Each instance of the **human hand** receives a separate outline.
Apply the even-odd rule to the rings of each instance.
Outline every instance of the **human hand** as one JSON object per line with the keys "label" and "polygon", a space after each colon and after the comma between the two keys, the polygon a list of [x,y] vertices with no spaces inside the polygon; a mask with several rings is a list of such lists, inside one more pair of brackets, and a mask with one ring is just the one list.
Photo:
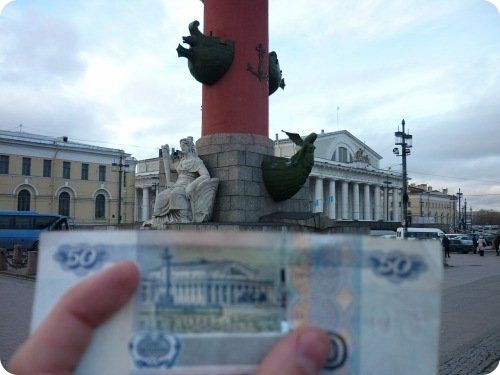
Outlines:
{"label": "human hand", "polygon": [[[108,268],[71,288],[63,297],[40,326],[16,352],[9,363],[9,371],[16,375],[37,373],[72,374],[91,339],[93,331],[115,313],[130,299],[137,287],[139,279],[139,271],[132,262],[125,261]],[[274,375],[278,374],[297,375],[307,375],[318,374],[329,355],[331,347],[328,336],[320,330],[312,327],[302,327],[282,339],[264,359],[256,373],[258,375]]]}
{"label": "human hand", "polygon": [[126,261],[117,264],[83,281],[70,289],[57,304],[39,327],[16,352],[9,362],[9,371],[15,375],[32,374],[72,374],[90,341],[94,330],[109,318],[125,304],[133,294],[137,287],[139,279],[139,273],[137,268],[132,262]]}
{"label": "human hand", "polygon": [[331,343],[328,336],[324,332],[319,329],[311,327],[301,327],[283,338],[266,356],[262,362],[255,375],[275,375],[279,374],[294,375],[308,375],[319,374],[330,355],[331,349]]}

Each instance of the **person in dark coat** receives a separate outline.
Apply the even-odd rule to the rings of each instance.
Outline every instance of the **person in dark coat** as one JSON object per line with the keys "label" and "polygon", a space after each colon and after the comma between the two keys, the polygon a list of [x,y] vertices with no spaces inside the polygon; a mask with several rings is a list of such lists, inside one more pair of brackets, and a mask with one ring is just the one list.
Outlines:
{"label": "person in dark coat", "polygon": [[476,235],[473,235],[472,242],[473,240],[473,248],[474,254],[477,254],[477,251],[478,243]]}
{"label": "person in dark coat", "polygon": [[500,256],[500,248],[499,250],[500,244],[500,232],[499,234],[498,232],[493,241],[493,245],[495,249],[497,257],[498,256]]}
{"label": "person in dark coat", "polygon": [[442,243],[445,253],[445,259],[446,257],[450,258],[450,241],[447,236],[443,236]]}

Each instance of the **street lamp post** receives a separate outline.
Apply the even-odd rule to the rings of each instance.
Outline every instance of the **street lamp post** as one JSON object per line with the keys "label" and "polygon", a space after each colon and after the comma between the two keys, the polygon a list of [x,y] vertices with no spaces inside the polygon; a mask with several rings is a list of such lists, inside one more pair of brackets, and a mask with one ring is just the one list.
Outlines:
{"label": "street lamp post", "polygon": [[461,198],[463,194],[461,191],[460,187],[459,190],[459,192],[455,194],[458,196],[458,226],[460,230],[462,226],[461,215]]}
{"label": "street lamp post", "polygon": [[403,181],[402,185],[403,193],[403,218],[404,220],[403,237],[407,239],[408,221],[408,203],[407,180],[407,169],[406,156],[410,154],[410,149],[412,146],[412,135],[405,132],[405,122],[403,118],[402,123],[402,131],[395,132],[395,145],[401,146],[401,155],[398,147],[393,149],[393,153],[398,156],[402,156],[402,167]]}
{"label": "street lamp post", "polygon": [[124,157],[120,156],[119,161],[119,163],[112,163],[113,168],[114,167],[118,167],[119,176],[118,187],[118,225],[122,224],[121,223],[122,215],[121,217],[122,195],[122,178],[124,171],[124,166],[125,168],[129,167],[129,164],[124,164],[123,162],[123,158]]}
{"label": "street lamp post", "polygon": [[451,196],[452,205],[453,215],[453,230],[455,230],[456,226],[456,200],[458,199],[455,195]]}
{"label": "street lamp post", "polygon": [[388,201],[389,201],[388,197],[389,197],[388,191],[389,185],[392,185],[392,182],[389,181],[389,177],[387,176],[385,181],[384,182],[385,186],[386,184],[384,199],[385,197],[385,201],[386,209],[385,208],[386,216],[386,221],[389,222],[389,206]]}
{"label": "street lamp post", "polygon": [[473,217],[473,213],[471,205],[469,209],[470,215],[470,230],[472,233]]}
{"label": "street lamp post", "polygon": [[464,202],[464,207],[463,224],[464,222],[463,227],[466,232],[467,230],[467,202],[465,197]]}

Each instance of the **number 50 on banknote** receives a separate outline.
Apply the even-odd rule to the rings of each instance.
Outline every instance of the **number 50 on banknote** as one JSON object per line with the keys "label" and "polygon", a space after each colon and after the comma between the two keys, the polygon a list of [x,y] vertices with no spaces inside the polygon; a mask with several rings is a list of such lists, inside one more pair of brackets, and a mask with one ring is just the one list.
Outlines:
{"label": "number 50 on banknote", "polygon": [[324,369],[324,374],[431,374],[437,371],[442,264],[439,241],[403,241],[360,236],[198,232],[142,231],[116,231],[112,232],[92,232],[48,233],[42,237],[32,328],[36,328],[65,291],[82,279],[120,260],[127,259],[136,262],[141,272],[141,281],[135,296],[125,307],[97,331],[77,370],[81,374],[250,374],[273,345],[286,333],[304,324],[320,327],[329,334],[332,344],[331,355]]}

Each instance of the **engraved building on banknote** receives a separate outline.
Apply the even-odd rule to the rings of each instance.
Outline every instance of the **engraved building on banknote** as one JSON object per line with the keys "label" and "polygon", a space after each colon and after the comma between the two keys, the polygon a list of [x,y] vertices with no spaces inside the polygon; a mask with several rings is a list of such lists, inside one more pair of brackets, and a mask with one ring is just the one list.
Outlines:
{"label": "engraved building on banknote", "polygon": [[120,223],[118,214],[121,214],[121,223],[134,223],[134,195],[136,159],[122,150],[91,145],[73,141],[65,137],[53,137],[16,131],[0,131],[0,209],[30,211],[37,211],[41,213],[61,214],[70,217],[76,225],[115,225]]}
{"label": "engraved building on banknote", "polygon": [[202,258],[197,260],[186,262],[176,262],[166,263],[151,271],[143,278],[141,296],[143,305],[153,305],[157,308],[178,307],[224,307],[249,304],[268,305],[274,303],[274,284],[273,280],[260,279],[258,271],[238,261],[210,261]]}
{"label": "engraved building on banknote", "polygon": [[[309,210],[314,213],[321,213],[330,219],[339,221],[346,220],[399,222],[401,220],[402,180],[401,173],[380,168],[381,156],[367,145],[348,131],[343,130],[326,133],[322,131],[318,135],[314,144],[316,148],[313,168],[307,182],[308,192]],[[137,214],[140,222],[151,218],[155,196],[161,183],[160,168],[160,157],[138,161],[136,190]],[[285,139],[279,139],[277,134],[274,143],[274,155],[281,157],[291,157],[300,148],[284,135]],[[222,164],[219,169],[223,170]]]}
{"label": "engraved building on banknote", "polygon": [[252,332],[278,329],[282,309],[278,295],[277,281],[264,276],[260,271],[238,260],[210,260],[202,258],[179,261],[172,257],[168,249],[162,254],[162,264],[153,266],[147,270],[141,280],[140,301],[140,324],[143,329],[168,329],[178,332],[204,332],[215,327],[225,331],[242,330]]}

